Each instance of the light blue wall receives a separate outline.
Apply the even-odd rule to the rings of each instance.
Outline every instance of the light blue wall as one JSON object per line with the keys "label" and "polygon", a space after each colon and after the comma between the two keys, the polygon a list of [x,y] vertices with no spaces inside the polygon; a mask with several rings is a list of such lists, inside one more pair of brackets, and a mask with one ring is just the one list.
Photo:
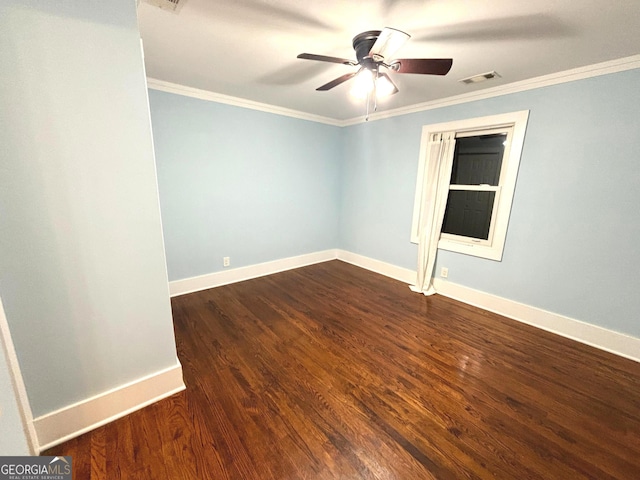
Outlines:
{"label": "light blue wall", "polygon": [[340,161],[340,129],[336,127],[158,91],[149,90],[164,232],[170,281],[223,270],[222,257],[230,257],[233,268],[334,248],[337,244]]}
{"label": "light blue wall", "polygon": [[36,417],[177,364],[168,290],[146,90],[134,1],[55,1],[4,0],[0,5],[0,250],[0,289],[33,412]]}
{"label": "light blue wall", "polygon": [[409,242],[417,169],[417,157],[420,144],[421,124],[401,116],[391,120],[360,124],[343,129],[343,154],[341,199],[340,234],[339,248],[404,267],[415,269],[417,262],[417,249]]}
{"label": "light blue wall", "polygon": [[639,337],[640,297],[634,295],[636,268],[640,267],[640,256],[633,243],[640,232],[640,222],[634,216],[640,184],[636,159],[640,157],[640,101],[636,92],[640,71],[634,70],[339,129],[323,125],[155,91],[150,91],[164,228],[170,278],[174,280],[222,270],[222,256],[231,256],[233,268],[335,247],[415,270],[418,248],[409,242],[422,125],[522,110],[531,111],[503,261],[497,262],[444,251],[439,252],[437,267],[448,266],[450,281]]}
{"label": "light blue wall", "polygon": [[445,251],[439,251],[436,269],[448,267],[450,281],[618,331],[640,337],[640,296],[637,292],[640,267],[640,217],[638,213],[640,202],[640,70],[634,70],[353,126],[345,129],[343,191],[340,228],[340,248],[412,269],[416,269],[417,249],[409,240],[422,125],[528,109],[530,115],[502,263]]}

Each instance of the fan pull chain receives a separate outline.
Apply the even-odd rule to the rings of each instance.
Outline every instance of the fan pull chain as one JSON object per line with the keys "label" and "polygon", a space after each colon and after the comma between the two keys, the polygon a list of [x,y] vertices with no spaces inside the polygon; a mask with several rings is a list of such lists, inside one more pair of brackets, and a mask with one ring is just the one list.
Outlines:
{"label": "fan pull chain", "polygon": [[373,87],[373,96],[374,108],[374,112],[378,111],[377,110],[377,82],[379,73],[377,69],[373,72],[375,72]]}
{"label": "fan pull chain", "polygon": [[378,70],[374,70],[373,82],[373,86],[372,90],[367,92],[366,103],[366,112],[365,121],[369,121],[371,103],[373,106],[373,112],[377,112],[377,81],[379,73]]}
{"label": "fan pull chain", "polygon": [[370,97],[370,92],[367,92],[366,103],[366,112],[365,121],[368,121],[369,119],[369,115]]}

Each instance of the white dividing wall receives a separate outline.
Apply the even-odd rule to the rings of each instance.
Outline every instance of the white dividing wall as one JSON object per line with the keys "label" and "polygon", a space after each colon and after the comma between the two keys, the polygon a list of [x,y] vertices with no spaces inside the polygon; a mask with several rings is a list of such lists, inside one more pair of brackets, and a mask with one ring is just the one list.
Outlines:
{"label": "white dividing wall", "polygon": [[[83,0],[51,2],[20,0],[4,0],[0,5],[0,196],[0,290],[34,417],[39,417],[178,366],[168,292],[146,85],[134,0],[100,2]],[[137,402],[144,403],[144,391]]]}

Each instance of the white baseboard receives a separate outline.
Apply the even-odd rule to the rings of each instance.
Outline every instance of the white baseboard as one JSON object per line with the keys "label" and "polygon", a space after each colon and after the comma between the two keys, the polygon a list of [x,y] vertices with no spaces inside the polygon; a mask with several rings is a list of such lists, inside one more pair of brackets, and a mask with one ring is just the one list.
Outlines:
{"label": "white baseboard", "polygon": [[33,423],[37,434],[40,452],[115,420],[185,389],[182,374],[182,368],[179,361],[176,365],[74,404],[36,418]]}
{"label": "white baseboard", "polygon": [[251,279],[276,273],[309,265],[336,259],[336,250],[332,249],[293,257],[286,258],[239,268],[230,269],[199,276],[169,282],[170,294],[172,297]]}
{"label": "white baseboard", "polygon": [[337,259],[386,276],[409,284],[415,283],[416,279],[416,271],[408,269],[368,257],[343,250],[337,250]]}
{"label": "white baseboard", "polygon": [[[491,294],[436,278],[433,283],[438,294],[458,300],[562,336],[629,359],[640,362],[640,339],[618,332]],[[337,259],[409,284],[414,284],[416,279],[416,271],[340,249],[319,252],[210,274],[177,281],[170,282],[171,295],[175,296],[224,285],[321,262]]]}
{"label": "white baseboard", "polygon": [[[559,335],[632,360],[640,362],[640,339],[621,333],[535,307],[443,280],[439,278],[434,278],[434,286],[438,294],[475,306]],[[364,256],[338,249],[338,259],[403,282],[409,284],[415,283],[417,272]]]}
{"label": "white baseboard", "polygon": [[640,338],[634,337],[598,326],[518,302],[443,280],[435,277],[434,284],[437,293],[448,297],[510,318],[617,355],[640,362]]}

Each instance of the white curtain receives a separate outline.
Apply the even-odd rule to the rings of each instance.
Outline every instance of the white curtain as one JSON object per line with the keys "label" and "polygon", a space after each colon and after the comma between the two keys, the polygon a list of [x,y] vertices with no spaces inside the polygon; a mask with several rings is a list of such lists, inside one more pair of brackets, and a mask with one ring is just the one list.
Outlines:
{"label": "white curtain", "polygon": [[433,285],[432,278],[437,248],[445,212],[449,188],[455,142],[455,132],[433,134],[429,140],[428,155],[424,171],[424,181],[418,233],[419,237],[418,250],[418,264],[416,285],[410,286],[411,290],[428,295],[436,293]]}

